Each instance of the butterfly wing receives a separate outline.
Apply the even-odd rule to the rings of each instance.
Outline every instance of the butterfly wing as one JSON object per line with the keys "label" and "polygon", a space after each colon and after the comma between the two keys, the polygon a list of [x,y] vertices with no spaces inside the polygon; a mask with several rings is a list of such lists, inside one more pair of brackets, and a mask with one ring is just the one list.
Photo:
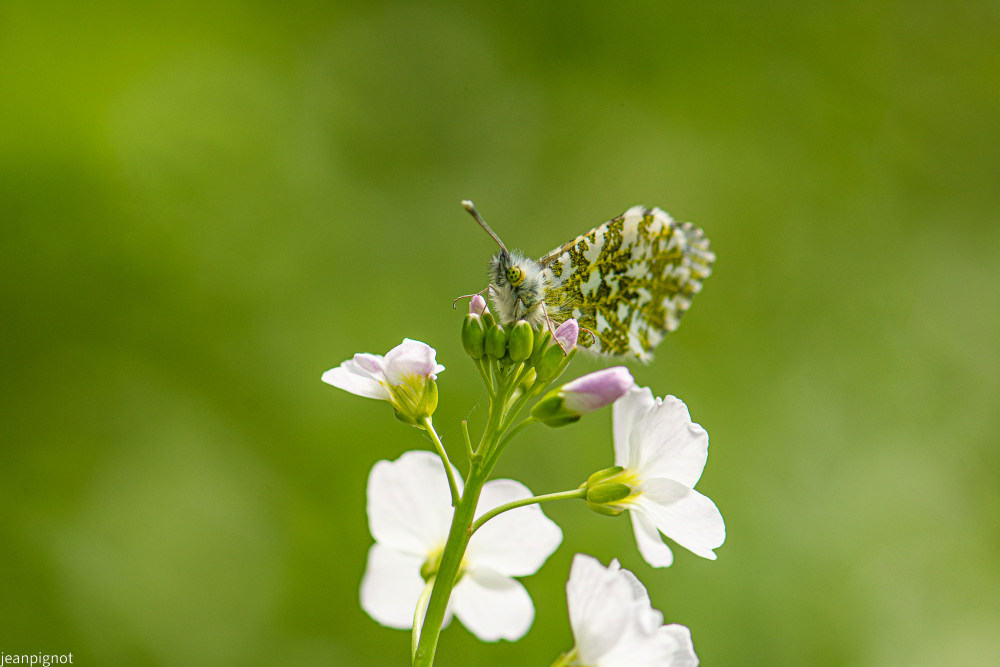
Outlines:
{"label": "butterfly wing", "polygon": [[605,354],[635,356],[647,362],[665,333],[677,328],[693,297],[710,274],[715,257],[702,230],[691,223],[680,223],[658,208],[635,207],[542,257],[538,262],[551,273],[545,299],[547,314],[556,324],[572,317],[594,336],[586,336],[581,330],[580,345]]}

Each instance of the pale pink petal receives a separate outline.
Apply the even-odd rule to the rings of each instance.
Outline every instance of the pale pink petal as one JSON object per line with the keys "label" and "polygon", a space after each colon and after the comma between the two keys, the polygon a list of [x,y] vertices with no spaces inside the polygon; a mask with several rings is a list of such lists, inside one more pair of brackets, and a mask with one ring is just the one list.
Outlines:
{"label": "pale pink petal", "polygon": [[725,524],[717,507],[708,497],[673,480],[665,479],[643,480],[643,491],[636,501],[633,516],[641,511],[665,535],[697,555],[713,560],[717,557],[712,550],[722,545],[725,539]]}
{"label": "pale pink petal", "polygon": [[673,557],[670,548],[664,544],[656,527],[646,515],[637,509],[633,509],[630,513],[633,526],[633,530],[640,553],[649,565],[656,567],[666,567],[672,565]]}
{"label": "pale pink petal", "polygon": [[321,378],[323,382],[357,395],[380,400],[390,400],[390,394],[387,388],[382,384],[370,373],[359,367],[354,360],[344,361],[340,366],[324,372]]}
{"label": "pale pink petal", "polygon": [[466,628],[482,641],[493,642],[502,639],[515,641],[523,637],[531,626],[534,616],[534,608],[530,597],[522,585],[515,580],[485,568],[475,568],[468,570],[453,590],[452,601],[455,614]]}
{"label": "pale pink petal", "polygon": [[380,355],[365,353],[358,353],[353,356],[353,361],[359,369],[370,374],[375,380],[384,380],[385,376],[383,370],[384,358]]}
{"label": "pale pink petal", "polygon": [[376,541],[401,551],[426,557],[431,551],[443,547],[447,536],[453,511],[448,481],[440,458],[429,451],[408,451],[395,461],[380,461],[375,464],[369,477],[367,491],[369,529]]}
{"label": "pale pink petal", "polygon": [[564,351],[568,352],[574,348],[577,344],[579,332],[579,326],[576,319],[571,318],[562,323],[555,329],[553,337],[560,345]]}
{"label": "pale pink petal", "polygon": [[362,608],[375,620],[383,625],[394,628],[403,629],[412,627],[417,602],[425,584],[419,574],[422,559],[416,555],[405,554],[377,543],[369,550],[367,566],[362,582],[360,594]]}
{"label": "pale pink petal", "polygon": [[563,396],[565,409],[570,412],[580,415],[584,415],[611,404],[627,393],[635,384],[634,379],[628,369],[623,366],[618,366],[594,372],[573,380],[562,387],[559,393]]}
{"label": "pale pink petal", "polygon": [[386,354],[384,362],[384,370],[388,383],[393,386],[398,386],[412,376],[436,378],[436,374],[444,370],[444,366],[436,363],[435,359],[436,351],[427,344],[406,338],[402,343],[391,350]]}
{"label": "pale pink petal", "polygon": [[481,315],[486,311],[486,302],[483,296],[476,294],[471,297],[469,308],[469,314]]}
{"label": "pale pink petal", "polygon": [[[487,567],[509,576],[527,576],[535,573],[562,542],[562,532],[554,522],[547,518],[537,503],[505,512],[486,522],[471,538],[466,555],[467,560],[479,567]],[[477,510],[477,517],[494,508],[509,502],[531,497],[531,491],[522,484],[513,480],[503,479],[488,482],[484,485]]]}

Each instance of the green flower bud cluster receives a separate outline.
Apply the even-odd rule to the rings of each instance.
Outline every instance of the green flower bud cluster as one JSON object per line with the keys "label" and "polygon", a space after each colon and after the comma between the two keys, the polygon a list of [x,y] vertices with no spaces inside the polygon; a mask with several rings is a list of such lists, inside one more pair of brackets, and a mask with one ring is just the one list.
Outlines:
{"label": "green flower bud cluster", "polygon": [[465,351],[475,360],[497,361],[502,366],[525,364],[527,374],[521,383],[524,391],[540,382],[547,384],[559,376],[567,365],[575,350],[567,354],[547,329],[534,330],[524,319],[503,327],[497,323],[488,310],[481,315],[471,313],[466,316],[462,325],[462,340]]}

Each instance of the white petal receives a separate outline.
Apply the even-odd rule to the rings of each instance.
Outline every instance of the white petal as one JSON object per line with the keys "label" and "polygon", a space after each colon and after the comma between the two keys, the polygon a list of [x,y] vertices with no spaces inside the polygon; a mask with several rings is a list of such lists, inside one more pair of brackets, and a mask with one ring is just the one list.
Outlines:
{"label": "white petal", "polygon": [[682,546],[702,557],[715,560],[716,556],[711,550],[722,545],[725,539],[725,525],[720,512],[710,498],[671,479],[643,480],[643,492],[637,500],[633,516],[642,511],[659,530]]}
{"label": "white petal", "polygon": [[344,362],[338,367],[325,371],[321,377],[321,381],[359,396],[383,400],[390,400],[389,390],[370,374],[361,369],[352,359]]}
{"label": "white petal", "polygon": [[481,640],[492,642],[501,639],[515,641],[524,636],[533,622],[534,610],[530,596],[521,584],[515,580],[485,568],[476,568],[466,572],[453,590],[452,599],[455,614],[468,629]]}
{"label": "white petal", "polygon": [[567,600],[570,623],[580,662],[585,665],[598,664],[599,659],[610,652],[621,639],[631,618],[634,607],[634,595],[631,583],[619,575],[617,561],[605,569],[598,560],[583,554],[576,554],[573,559],[567,586]]}
{"label": "white petal", "polygon": [[672,553],[668,546],[664,544],[655,525],[636,507],[630,511],[633,529],[639,551],[648,564],[654,567],[666,567],[671,565],[673,560]]}
{"label": "white petal", "polygon": [[658,633],[660,640],[670,651],[670,660],[667,664],[673,667],[697,667],[699,661],[695,652],[690,631],[685,625],[671,624],[660,627]]}
{"label": "white petal", "polygon": [[656,636],[641,636],[631,635],[627,638],[623,638],[611,651],[600,658],[599,667],[661,667],[674,665],[670,660],[671,648],[658,641]]}
{"label": "white petal", "polygon": [[369,476],[367,492],[369,529],[376,541],[405,552],[427,558],[433,550],[443,547],[448,533],[453,512],[449,487],[443,465],[439,457],[428,451],[409,451],[393,462],[383,460],[376,463]]}
{"label": "white petal", "polygon": [[419,557],[403,553],[376,543],[369,550],[367,566],[362,582],[360,592],[362,608],[375,620],[385,626],[401,629],[411,628],[418,599],[424,587],[424,582],[419,573],[422,561]]}
{"label": "white petal", "polygon": [[615,464],[627,467],[633,467],[631,445],[632,433],[639,421],[653,408],[656,403],[649,388],[636,386],[613,404],[613,438],[615,453]]}
{"label": "white petal", "polygon": [[[476,567],[486,567],[509,576],[527,576],[535,573],[562,542],[562,532],[556,524],[546,517],[538,505],[534,504],[505,512],[488,521],[471,538],[466,554],[466,560]],[[488,482],[484,485],[477,510],[477,517],[502,504],[531,497],[532,493],[526,486],[513,480],[502,479]]]}
{"label": "white petal", "polygon": [[676,480],[691,488],[695,486],[705,468],[708,452],[708,433],[699,425],[692,422],[686,405],[679,399],[673,396],[667,396],[647,413],[633,429],[633,446],[638,445],[640,461],[638,471],[642,477],[665,477]]}
{"label": "white petal", "polygon": [[[618,574],[630,584],[632,591],[634,605],[636,609],[636,621],[641,632],[647,634],[653,634],[663,623],[663,616],[661,612],[653,608],[646,588],[636,576],[630,570],[621,569]],[[617,559],[612,563],[617,565]]]}

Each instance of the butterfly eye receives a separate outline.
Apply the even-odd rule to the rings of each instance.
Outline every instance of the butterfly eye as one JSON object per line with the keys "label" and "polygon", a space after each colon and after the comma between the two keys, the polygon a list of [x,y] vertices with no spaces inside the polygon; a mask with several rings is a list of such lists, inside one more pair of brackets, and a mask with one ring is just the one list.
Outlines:
{"label": "butterfly eye", "polygon": [[524,271],[519,266],[510,266],[506,272],[506,277],[508,281],[512,286],[517,287],[524,281],[525,277]]}

